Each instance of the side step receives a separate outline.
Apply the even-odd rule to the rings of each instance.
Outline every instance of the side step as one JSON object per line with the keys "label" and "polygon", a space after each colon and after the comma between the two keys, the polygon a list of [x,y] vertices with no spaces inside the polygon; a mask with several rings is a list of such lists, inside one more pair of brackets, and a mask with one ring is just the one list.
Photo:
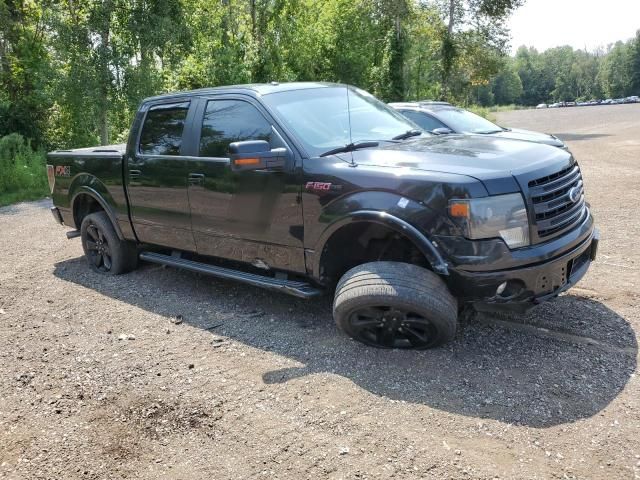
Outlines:
{"label": "side step", "polygon": [[140,260],[158,264],[170,266],[221,278],[234,280],[260,287],[293,295],[302,298],[308,298],[320,295],[323,291],[306,282],[286,280],[269,277],[211,265],[168,255],[144,251],[139,254]]}

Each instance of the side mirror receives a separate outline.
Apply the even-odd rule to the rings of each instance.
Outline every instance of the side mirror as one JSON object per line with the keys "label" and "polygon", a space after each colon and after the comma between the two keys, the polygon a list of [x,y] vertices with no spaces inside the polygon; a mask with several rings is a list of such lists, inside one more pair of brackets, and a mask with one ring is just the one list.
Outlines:
{"label": "side mirror", "polygon": [[453,133],[454,132],[450,129],[445,127],[439,127],[441,128],[437,128],[431,131],[432,134],[439,135],[445,135]]}
{"label": "side mirror", "polygon": [[269,143],[263,140],[246,141],[234,142],[229,145],[230,158],[232,171],[267,170],[281,170],[285,167],[288,151],[286,148],[278,148],[270,149]]}

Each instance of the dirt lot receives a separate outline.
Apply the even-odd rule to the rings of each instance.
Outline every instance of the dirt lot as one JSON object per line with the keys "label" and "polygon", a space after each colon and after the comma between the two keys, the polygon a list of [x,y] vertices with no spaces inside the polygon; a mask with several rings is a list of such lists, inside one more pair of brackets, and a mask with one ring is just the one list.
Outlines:
{"label": "dirt lot", "polygon": [[640,229],[636,211],[640,189],[640,105],[615,106],[501,113],[501,124],[549,131],[565,138],[582,165],[588,196],[602,233],[600,257],[578,288],[522,317],[481,317],[464,322],[455,341],[445,348],[424,352],[382,351],[361,346],[337,332],[332,322],[330,298],[306,302],[252,288],[149,265],[123,277],[109,278],[93,274],[85,265],[79,240],[67,241],[63,229],[54,224],[45,201],[0,208],[0,478],[149,478],[215,479],[238,478],[527,478],[640,478],[640,381],[637,368],[640,325]]}

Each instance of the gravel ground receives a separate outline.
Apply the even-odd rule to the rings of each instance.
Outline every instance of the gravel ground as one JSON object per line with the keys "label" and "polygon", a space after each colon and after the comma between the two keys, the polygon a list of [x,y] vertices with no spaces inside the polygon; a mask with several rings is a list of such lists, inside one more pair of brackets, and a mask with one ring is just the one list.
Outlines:
{"label": "gravel ground", "polygon": [[633,211],[640,185],[640,105],[617,106],[500,113],[501,124],[548,131],[566,139],[582,165],[588,197],[603,235],[599,259],[579,286],[557,300],[534,309],[528,315],[496,318],[486,315],[464,321],[455,341],[443,348],[424,352],[384,351],[362,346],[335,331],[328,297],[309,302],[149,264],[126,276],[111,278],[92,273],[85,264],[79,240],[68,241],[47,210],[49,201],[21,204],[0,210],[0,478],[149,478],[220,479],[233,478],[440,478],[640,478],[640,384],[637,365],[640,322],[638,222]]}

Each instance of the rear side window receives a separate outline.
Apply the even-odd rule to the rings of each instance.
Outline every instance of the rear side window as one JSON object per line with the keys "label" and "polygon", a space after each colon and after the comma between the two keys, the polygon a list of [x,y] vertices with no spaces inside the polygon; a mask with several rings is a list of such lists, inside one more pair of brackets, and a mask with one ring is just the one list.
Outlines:
{"label": "rear side window", "polygon": [[179,155],[182,142],[182,138],[185,121],[189,107],[189,102],[161,105],[151,107],[146,116],[142,129],[140,140],[139,150],[141,154],[158,155]]}
{"label": "rear side window", "polygon": [[402,110],[401,113],[422,128],[427,131],[432,131],[437,128],[442,128],[446,126],[436,119],[429,115],[425,113],[420,112],[411,110]]}
{"label": "rear side window", "polygon": [[203,120],[200,145],[200,156],[224,158],[229,157],[229,144],[237,141],[254,140],[264,140],[271,143],[272,137],[272,126],[254,105],[240,100],[213,100],[208,102]]}

